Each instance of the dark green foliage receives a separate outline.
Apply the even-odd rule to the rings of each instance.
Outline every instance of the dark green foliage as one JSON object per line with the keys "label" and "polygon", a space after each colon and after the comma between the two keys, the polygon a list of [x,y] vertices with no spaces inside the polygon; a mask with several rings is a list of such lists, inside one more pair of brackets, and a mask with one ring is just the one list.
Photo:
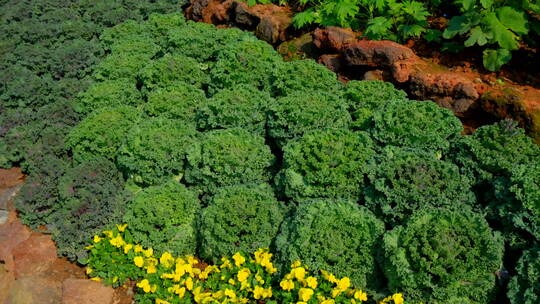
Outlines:
{"label": "dark green foliage", "polygon": [[200,108],[197,114],[198,127],[204,130],[233,128],[238,127],[263,136],[265,135],[266,117],[266,110],[274,101],[267,92],[261,91],[253,87],[244,85],[240,85],[233,88],[221,90],[212,97],[204,106]]}
{"label": "dark green foliage", "polygon": [[384,235],[384,250],[385,258],[384,269],[388,282],[388,286],[391,292],[403,292],[405,298],[413,302],[420,301],[426,303],[490,303],[494,296],[496,285],[496,277],[495,273],[501,269],[503,252],[503,242],[499,234],[493,233],[482,216],[466,210],[454,211],[443,209],[434,209],[417,213],[403,226],[399,226]]}
{"label": "dark green foliage", "polygon": [[122,40],[110,46],[111,52],[115,54],[129,55],[139,55],[151,58],[157,54],[162,50],[160,46],[154,42],[154,39],[147,37],[133,37],[133,39]]}
{"label": "dark green foliage", "polygon": [[512,278],[508,287],[508,296],[512,304],[534,304],[540,302],[540,248],[534,248],[524,252],[518,263],[516,270],[516,275]]}
{"label": "dark green foliage", "polygon": [[39,170],[34,171],[32,175],[28,177],[16,198],[15,202],[20,217],[24,223],[34,228],[52,223],[50,216],[60,208],[59,199],[59,189],[58,184],[59,180],[69,168],[69,164],[65,161],[61,159],[50,157],[45,157],[41,163]]}
{"label": "dark green foliage", "polygon": [[216,60],[216,53],[222,49],[224,45],[228,45],[242,41],[256,41],[255,36],[248,32],[242,31],[238,29],[225,29],[216,31],[215,27],[209,24],[198,22],[193,22],[189,21],[186,26],[173,29],[168,34],[167,44],[171,53],[176,54],[180,54],[194,58],[202,63]]}
{"label": "dark green foliage", "polygon": [[200,209],[200,203],[195,193],[176,181],[172,180],[157,186],[149,187],[140,192],[136,195],[128,206],[127,211],[122,220],[127,224],[135,242],[146,247],[150,247],[159,252],[163,252],[168,251],[178,256],[187,254],[191,255],[195,254],[196,244],[196,238],[195,221]]}
{"label": "dark green foliage", "polygon": [[390,148],[385,150],[369,168],[368,178],[369,182],[363,194],[366,206],[392,226],[403,223],[418,209],[439,207],[452,208],[461,210],[473,206],[476,198],[471,190],[471,181],[461,174],[457,166],[449,162],[438,159],[434,154],[418,150],[408,150],[400,148]]}
{"label": "dark green foliage", "polygon": [[283,193],[290,198],[298,201],[310,198],[345,198],[357,201],[362,191],[368,161],[375,154],[372,140],[366,132],[354,132],[344,129],[323,129],[308,132],[298,139],[290,141],[284,148],[284,155],[283,168],[276,178],[276,182]]}
{"label": "dark green foliage", "polygon": [[216,263],[224,256],[229,256],[237,252],[253,252],[260,248],[268,248],[277,233],[285,215],[286,209],[282,202],[277,201],[270,186],[266,184],[252,184],[248,185],[238,185],[219,188],[215,195],[211,199],[207,208],[203,209],[199,226],[201,237],[200,253],[202,258],[208,259]]}
{"label": "dark green foliage", "polygon": [[489,202],[488,209],[490,217],[503,225],[502,229],[505,237],[511,247],[521,249],[529,247],[531,242],[540,241],[540,161],[534,161],[528,164],[516,165],[510,172],[509,177],[500,177],[493,180],[492,182],[494,193],[494,198]]}
{"label": "dark green foliage", "polygon": [[118,79],[129,79],[135,81],[135,78],[144,67],[151,63],[151,58],[146,54],[131,54],[127,55],[119,54],[113,54],[103,59],[101,63],[95,67],[95,72],[93,76],[96,80],[104,81]]}
{"label": "dark green foliage", "polygon": [[540,160],[540,149],[531,138],[525,135],[525,131],[517,126],[517,123],[510,120],[504,120],[495,124],[481,127],[477,129],[473,135],[461,138],[456,144],[454,156],[455,160],[467,173],[476,178],[478,182],[488,181],[497,176],[507,175],[510,170],[518,164],[525,164]]}
{"label": "dark green foliage", "polygon": [[74,160],[78,162],[97,156],[101,156],[113,160],[117,157],[117,152],[129,130],[131,130],[133,126],[142,117],[137,109],[129,106],[118,106],[116,107],[107,107],[96,110],[89,115],[76,127],[71,130],[66,139],[66,145],[72,150]]}
{"label": "dark green foliage", "polygon": [[338,277],[348,276],[355,286],[363,286],[373,289],[377,289],[381,277],[379,273],[376,258],[377,253],[380,248],[380,240],[384,232],[384,225],[370,211],[351,202],[347,201],[318,200],[301,203],[298,207],[294,216],[285,222],[276,240],[278,259],[282,265],[290,265],[292,261],[300,260],[313,271],[324,270],[334,274]]}
{"label": "dark green foliage", "polygon": [[143,84],[144,90],[150,91],[159,87],[164,87],[179,82],[184,82],[188,84],[193,85],[199,88],[208,83],[208,76],[203,69],[203,68],[195,59],[181,55],[175,55],[173,56],[168,54],[157,60],[155,60],[141,70],[138,76],[139,81]]}
{"label": "dark green foliage", "polygon": [[145,23],[138,22],[134,20],[129,20],[110,28],[105,29],[98,39],[104,44],[106,49],[111,50],[116,43],[127,41],[138,41],[141,39],[146,38],[151,39],[152,35],[148,31]]}
{"label": "dark green foliage", "polygon": [[382,144],[389,145],[430,150],[447,150],[450,145],[449,141],[459,136],[463,128],[461,123],[450,110],[443,108],[432,102],[428,101],[403,101],[389,103],[373,113],[373,127],[371,130],[373,137]]}
{"label": "dark green foliage", "polygon": [[271,177],[270,167],[274,164],[275,158],[272,154],[269,147],[264,143],[264,138],[241,129],[229,129],[225,130],[215,130],[204,133],[199,142],[196,142],[190,149],[187,156],[186,182],[190,184],[198,187],[205,192],[215,192],[218,187],[237,184],[267,182]]}
{"label": "dark green foliage", "polygon": [[53,237],[58,247],[58,253],[73,259],[84,259],[86,252],[84,248],[94,234],[99,232],[120,222],[125,206],[126,196],[124,192],[124,180],[112,162],[103,158],[90,159],[71,169],[59,180],[59,207],[50,217],[49,228],[53,233]]}
{"label": "dark green foliage", "polygon": [[268,126],[268,134],[271,138],[275,139],[280,146],[284,145],[286,141],[299,136],[310,130],[325,128],[347,128],[350,122],[350,118],[345,101],[337,94],[318,91],[305,92],[301,91],[279,99],[269,107]]}
{"label": "dark green foliage", "polygon": [[336,74],[323,65],[319,64],[313,60],[296,60],[292,61],[279,63],[274,70],[273,77],[273,93],[277,96],[285,96],[298,91],[312,91],[314,90],[330,92],[331,93],[339,90],[342,86],[340,82],[338,82]]}
{"label": "dark green foliage", "polygon": [[350,113],[353,120],[352,126],[358,129],[367,130],[369,127],[374,112],[375,112],[381,108],[386,104],[396,101],[408,101],[406,93],[403,91],[395,89],[392,83],[380,81],[358,81],[354,80],[348,82],[346,87],[345,98],[348,103]]}
{"label": "dark green foliage", "polygon": [[125,143],[119,150],[117,162],[121,170],[137,183],[145,185],[149,185],[156,184],[164,180],[173,176],[183,175],[185,159],[187,150],[194,141],[196,137],[196,131],[193,125],[186,124],[179,120],[172,120],[164,118],[152,118],[143,121],[133,126],[123,139]]}
{"label": "dark green foliage", "polygon": [[96,82],[85,91],[81,93],[77,99],[75,107],[78,112],[84,115],[88,114],[96,109],[111,106],[128,105],[133,106],[137,106],[143,103],[141,93],[137,90],[135,81],[124,79],[119,79],[117,80],[111,80],[103,82]]}
{"label": "dark green foliage", "polygon": [[225,47],[220,49],[217,54],[217,61],[212,67],[210,71],[211,81],[211,89],[216,90],[227,88],[232,88],[240,84],[246,84],[254,87],[258,89],[270,91],[271,87],[271,71],[275,69],[282,60],[281,56],[268,43],[258,40],[252,41],[243,41],[229,44]]}
{"label": "dark green foliage", "polygon": [[150,116],[157,116],[180,120],[186,122],[191,122],[195,123],[196,113],[197,109],[203,105],[206,101],[205,92],[202,90],[192,85],[182,82],[177,82],[167,86],[158,88],[148,93],[147,96],[148,101],[143,106],[144,111]]}

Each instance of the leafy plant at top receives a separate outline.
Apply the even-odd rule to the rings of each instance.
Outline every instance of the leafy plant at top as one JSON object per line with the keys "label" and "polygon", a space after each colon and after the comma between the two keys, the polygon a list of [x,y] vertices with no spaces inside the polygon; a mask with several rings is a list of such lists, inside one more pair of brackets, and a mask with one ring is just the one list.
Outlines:
{"label": "leafy plant at top", "polygon": [[200,141],[194,143],[189,150],[187,155],[186,182],[191,185],[197,187],[206,193],[214,193],[219,187],[238,184],[267,182],[271,176],[270,168],[274,164],[275,158],[270,149],[265,143],[263,137],[254,134],[242,129],[226,129],[224,130],[215,130],[206,132],[201,136]]}
{"label": "leafy plant at top", "polygon": [[354,132],[344,129],[323,129],[308,132],[298,139],[292,140],[284,147],[283,166],[276,178],[276,182],[281,191],[288,197],[298,201],[314,198],[344,198],[354,200],[358,200],[362,191],[368,161],[375,154],[372,140],[366,132]]}
{"label": "leafy plant at top", "polygon": [[124,143],[119,149],[118,154],[117,163],[119,167],[127,176],[138,184],[147,185],[154,185],[176,176],[181,178],[184,173],[184,167],[186,154],[191,144],[195,141],[197,134],[194,125],[187,124],[179,120],[174,120],[158,117],[160,118],[151,118],[133,126],[125,136]]}
{"label": "leafy plant at top", "polygon": [[463,14],[452,17],[448,25],[443,34],[443,38],[450,39],[457,36],[468,37],[464,42],[465,47],[470,47],[475,45],[491,47],[484,50],[484,56],[483,60],[485,68],[491,71],[497,70],[511,59],[511,51],[518,49],[521,37],[528,34],[529,30],[529,23],[526,15],[522,7],[516,2],[485,0],[466,0],[462,1],[457,1]]}
{"label": "leafy plant at top", "polygon": [[461,174],[458,167],[451,163],[439,159],[431,153],[420,150],[410,150],[401,148],[387,147],[366,170],[369,182],[363,192],[366,206],[392,227],[403,223],[417,210],[427,208],[441,207],[461,210],[473,206],[476,198],[471,190],[471,181]]}
{"label": "leafy plant at top", "polygon": [[143,104],[142,95],[137,89],[135,81],[128,79],[119,79],[115,80],[110,80],[102,82],[97,82],[92,85],[85,91],[79,94],[74,106],[77,111],[85,116],[96,109],[111,106],[127,105],[132,106],[137,106]]}
{"label": "leafy plant at top", "polygon": [[386,104],[373,114],[373,126],[370,131],[374,139],[382,144],[413,148],[444,151],[450,147],[450,141],[460,136],[460,134],[463,128],[461,123],[450,110],[443,108],[432,102],[428,101],[401,101]]}
{"label": "leafy plant at top", "polygon": [[218,92],[197,110],[197,120],[199,128],[203,130],[235,128],[236,127],[250,131],[259,135],[264,136],[265,134],[267,107],[275,101],[268,92],[261,91],[251,86],[245,85],[238,85],[233,88],[225,89]]}
{"label": "leafy plant at top", "polygon": [[381,108],[387,103],[398,101],[408,101],[407,95],[404,91],[395,89],[392,83],[380,81],[362,81],[352,80],[347,83],[345,94],[345,99],[348,104],[348,108],[352,118],[352,127],[356,129],[367,130],[370,126],[373,117],[373,113]]}
{"label": "leafy plant at top", "polygon": [[462,210],[452,211],[444,209],[432,209],[418,212],[403,226],[398,226],[384,235],[384,254],[385,258],[383,268],[388,280],[388,286],[390,290],[403,292],[407,298],[414,302],[435,303],[489,303],[495,295],[496,283],[495,273],[501,269],[504,246],[500,235],[492,231],[483,217],[470,211]]}
{"label": "leafy plant at top", "polygon": [[516,268],[516,275],[511,280],[508,287],[508,295],[511,304],[532,304],[540,302],[540,280],[537,279],[540,277],[540,248],[531,248],[530,250],[524,251],[520,259]]}
{"label": "leafy plant at top", "polygon": [[268,135],[275,140],[280,146],[284,146],[288,140],[298,137],[310,130],[325,128],[347,128],[350,122],[350,118],[345,101],[340,97],[340,92],[330,93],[322,91],[310,91],[306,92],[300,91],[278,99],[269,108],[268,121],[267,125]]}
{"label": "leafy plant at top", "polygon": [[201,243],[200,251],[201,257],[216,262],[222,257],[238,252],[250,252],[260,248],[268,248],[276,235],[284,218],[286,210],[284,204],[276,199],[272,189],[268,184],[248,184],[222,187],[217,190],[216,194],[212,196],[207,207],[203,209],[199,224]]}
{"label": "leafy plant at top", "polygon": [[126,209],[127,210],[123,218],[124,222],[127,223],[134,241],[146,247],[150,247],[161,253],[168,251],[178,255],[195,254],[196,246],[196,234],[195,222],[200,210],[200,203],[196,193],[185,186],[174,180],[169,181],[156,186],[149,187],[136,194]]}
{"label": "leafy plant at top", "polygon": [[311,271],[326,270],[338,276],[348,276],[356,286],[364,286],[373,290],[377,290],[381,278],[377,264],[377,256],[380,249],[380,240],[384,232],[384,224],[365,208],[346,200],[315,200],[300,203],[293,217],[285,221],[279,234],[276,239],[277,257],[282,266],[289,265],[296,260],[300,260],[308,266]]}

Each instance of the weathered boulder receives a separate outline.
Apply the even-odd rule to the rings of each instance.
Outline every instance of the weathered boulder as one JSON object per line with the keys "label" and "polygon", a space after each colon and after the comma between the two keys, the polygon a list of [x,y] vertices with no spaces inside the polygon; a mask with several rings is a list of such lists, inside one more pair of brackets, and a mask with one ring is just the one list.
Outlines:
{"label": "weathered boulder", "polygon": [[16,278],[41,274],[42,273],[48,270],[57,257],[55,245],[50,236],[37,233],[34,232],[28,239],[20,243],[12,250],[12,254],[14,263],[14,273]]}
{"label": "weathered boulder", "polygon": [[106,286],[98,282],[82,279],[68,279],[63,282],[62,288],[63,292],[62,299],[62,304],[111,304],[113,301],[114,290],[112,287]]}
{"label": "weathered boulder", "polygon": [[62,283],[60,282],[37,276],[32,277],[27,277],[15,280],[9,292],[6,302],[6,304],[58,304],[62,302]]}
{"label": "weathered boulder", "polygon": [[15,268],[12,252],[18,245],[26,240],[30,237],[31,233],[30,229],[22,224],[19,219],[16,218],[15,212],[11,212],[6,223],[0,226],[0,262],[4,263],[7,271],[13,272]]}
{"label": "weathered boulder", "polygon": [[313,41],[315,45],[319,49],[324,52],[340,52],[344,45],[350,43],[355,42],[358,34],[353,31],[349,28],[341,28],[333,26],[328,26],[330,27],[316,29],[313,33]]}

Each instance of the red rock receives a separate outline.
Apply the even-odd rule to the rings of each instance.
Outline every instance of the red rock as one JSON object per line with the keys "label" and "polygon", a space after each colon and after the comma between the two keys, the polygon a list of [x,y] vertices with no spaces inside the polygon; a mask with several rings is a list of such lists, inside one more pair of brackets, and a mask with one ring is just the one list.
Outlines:
{"label": "red rock", "polygon": [[322,54],[318,60],[318,62],[324,65],[329,69],[334,72],[338,73],[342,68],[342,56],[339,54],[324,54],[323,56]]}
{"label": "red rock", "polygon": [[15,281],[15,278],[12,272],[8,272],[4,265],[0,264],[0,303],[6,303],[9,293],[9,292],[13,285]]}
{"label": "red rock", "polygon": [[48,270],[51,265],[57,258],[55,245],[50,236],[37,233],[33,233],[28,239],[20,243],[12,250],[12,254],[14,262],[14,273],[16,278],[35,275],[42,273]]}
{"label": "red rock", "polygon": [[349,28],[342,28],[331,26],[322,29],[318,28],[313,32],[313,36],[314,44],[320,49],[325,52],[340,52],[344,45],[346,44],[355,42],[357,34]]}
{"label": "red rock", "polygon": [[23,182],[24,176],[20,168],[13,167],[15,168],[7,169],[0,169],[0,190],[7,188],[9,188],[20,184]]}
{"label": "red rock", "polygon": [[379,41],[360,40],[353,43],[347,44],[341,49],[346,63],[350,65],[365,66],[389,69],[395,81],[402,83],[408,81],[414,66],[420,62],[420,59],[415,55],[411,49],[394,42],[385,40]]}
{"label": "red rock", "polygon": [[103,284],[85,279],[68,279],[63,282],[62,290],[63,288],[62,303],[65,304],[111,304],[113,299],[114,289],[103,285]]}
{"label": "red rock", "polygon": [[41,277],[28,277],[15,280],[5,303],[8,304],[56,304],[61,303],[62,297],[62,284],[57,281],[51,280]]}
{"label": "red rock", "polygon": [[22,242],[26,240],[30,237],[31,233],[30,229],[22,224],[19,219],[16,218],[15,212],[11,212],[10,216],[7,223],[0,225],[0,261],[4,262],[5,266],[8,271],[14,271],[14,267],[15,268],[12,254],[12,250]]}

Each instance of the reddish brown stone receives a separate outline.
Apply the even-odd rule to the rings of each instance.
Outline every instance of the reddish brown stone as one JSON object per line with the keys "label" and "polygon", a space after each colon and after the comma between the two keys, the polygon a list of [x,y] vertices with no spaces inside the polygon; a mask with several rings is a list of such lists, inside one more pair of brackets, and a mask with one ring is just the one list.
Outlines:
{"label": "reddish brown stone", "polygon": [[321,56],[320,57],[318,61],[318,62],[324,65],[329,69],[334,72],[338,73],[342,68],[342,56],[339,54],[325,54]]}
{"label": "reddish brown stone", "polygon": [[12,251],[15,268],[15,277],[18,278],[40,274],[48,270],[57,257],[55,245],[50,236],[37,233],[33,233],[28,239],[18,244]]}
{"label": "reddish brown stone", "polygon": [[0,303],[6,303],[9,293],[9,292],[13,285],[15,281],[15,278],[12,272],[7,271],[7,270],[5,266],[6,265],[0,264]]}
{"label": "reddish brown stone", "polygon": [[313,33],[313,38],[315,46],[325,52],[340,52],[344,45],[346,44],[355,42],[357,34],[349,28],[342,28],[330,26],[323,29],[317,28]]}
{"label": "reddish brown stone", "polygon": [[64,281],[62,289],[63,289],[62,302],[64,304],[110,304],[112,303],[114,291],[112,287],[104,286],[103,284],[85,279],[68,279]]}
{"label": "reddish brown stone", "polygon": [[16,167],[9,169],[0,169],[0,191],[4,189],[12,187],[20,184],[23,182],[24,176],[20,168],[14,168]]}
{"label": "reddish brown stone", "polygon": [[41,277],[27,277],[15,280],[9,292],[9,294],[5,303],[8,304],[56,304],[61,303],[62,297],[62,286],[61,282],[51,280]]}
{"label": "reddish brown stone", "polygon": [[365,66],[389,69],[395,81],[402,83],[408,81],[414,66],[420,62],[420,59],[415,55],[411,49],[391,41],[377,41],[361,40],[345,45],[342,49],[345,61],[350,65]]}
{"label": "reddish brown stone", "polygon": [[0,262],[4,262],[5,266],[8,271],[14,271],[14,263],[12,254],[12,250],[22,242],[28,239],[31,235],[31,231],[25,226],[21,224],[20,220],[16,218],[15,212],[11,212],[10,216],[6,224],[0,225]]}

